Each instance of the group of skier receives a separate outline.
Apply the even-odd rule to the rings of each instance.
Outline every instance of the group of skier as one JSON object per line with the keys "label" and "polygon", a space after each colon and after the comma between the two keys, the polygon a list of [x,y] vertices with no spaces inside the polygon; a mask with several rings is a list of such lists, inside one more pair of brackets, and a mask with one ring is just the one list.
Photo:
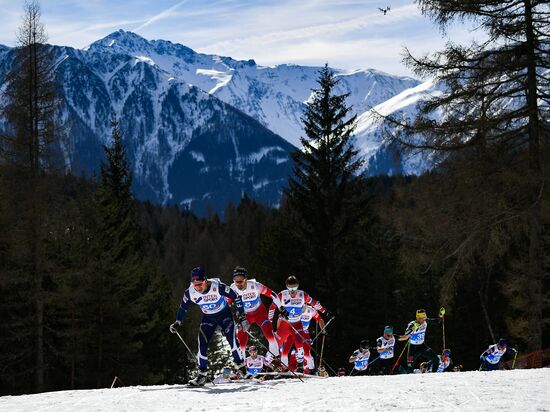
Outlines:
{"label": "group of skier", "polygon": [[[303,370],[305,374],[312,373],[315,368],[314,360],[311,354],[311,341],[308,328],[312,320],[316,320],[321,328],[321,334],[325,333],[325,318],[330,318],[331,314],[319,303],[305,292],[298,289],[299,283],[295,276],[289,276],[286,280],[286,289],[277,294],[271,289],[254,279],[248,279],[247,269],[237,266],[233,272],[233,283],[227,286],[217,278],[207,278],[204,268],[196,267],[191,271],[191,283],[185,292],[176,316],[176,321],[170,325],[170,331],[176,334],[192,301],[199,306],[203,314],[198,333],[197,377],[188,383],[199,387],[207,382],[208,345],[216,329],[220,328],[231,349],[231,353],[239,376],[250,377],[258,374],[266,367],[272,367],[282,371],[290,369],[289,355],[293,346],[303,361]],[[252,324],[258,325],[268,343],[265,356],[259,355],[256,345],[248,347],[249,356],[245,357],[247,345],[249,338],[257,340],[249,331]],[[262,294],[271,299],[272,302],[268,312],[261,299]],[[235,308],[235,319],[230,308],[232,304]]]}
{"label": "group of skier", "polygon": [[[391,326],[385,326],[382,336],[378,338],[375,347],[369,347],[369,340],[362,340],[359,349],[355,350],[348,360],[354,365],[351,375],[407,373],[445,372],[450,371],[459,371],[461,366],[453,367],[453,363],[450,357],[451,349],[444,348],[439,356],[425,343],[428,324],[438,324],[443,321],[446,310],[442,307],[437,318],[428,318],[425,309],[417,309],[416,318],[408,324],[403,335],[395,335]],[[517,354],[517,350],[509,347],[506,339],[502,338],[495,344],[491,345],[480,356],[481,363],[480,370],[485,371],[499,370],[500,361],[505,354]],[[395,340],[407,342],[399,357],[394,361]],[[405,350],[407,351],[407,369],[399,364],[400,359]],[[371,349],[375,349],[378,355],[371,360]],[[373,365],[375,361],[379,363],[369,369],[369,365]],[[425,360],[418,365],[417,360]]]}
{"label": "group of skier", "polygon": [[[216,329],[220,328],[229,345],[238,376],[246,378],[258,375],[267,367],[274,370],[295,372],[301,363],[303,374],[314,373],[315,363],[311,346],[312,342],[309,329],[312,320],[316,320],[320,331],[317,336],[325,336],[327,324],[333,317],[323,306],[304,291],[298,289],[299,283],[295,276],[289,276],[285,281],[286,289],[277,293],[254,279],[249,279],[246,268],[236,267],[233,272],[233,284],[227,285],[217,278],[207,278],[205,270],[200,266],[191,270],[191,283],[185,292],[176,316],[176,321],[170,325],[170,331],[176,334],[192,302],[199,306],[203,314],[198,333],[197,376],[188,383],[201,387],[207,382],[208,346]],[[438,356],[425,342],[428,325],[441,323],[446,312],[442,307],[437,318],[428,318],[425,309],[416,310],[416,319],[408,323],[403,335],[396,335],[391,325],[385,327],[375,346],[371,347],[368,340],[362,340],[358,349],[354,351],[348,361],[354,365],[351,375],[427,372],[443,372],[453,370],[450,350],[446,348]],[[480,370],[496,370],[503,355],[516,349],[509,348],[505,339],[501,339],[498,343],[489,347],[481,356],[482,364]],[[260,328],[268,344],[264,346],[249,330],[254,323]],[[248,346],[249,357],[245,357],[249,337],[265,349],[265,356],[259,355],[257,345]],[[400,355],[396,357],[395,351],[396,341],[407,341]],[[272,300],[268,311],[260,299],[262,295]],[[398,364],[406,349],[407,353],[407,368]],[[321,375],[326,374],[321,363],[317,372]],[[371,349],[377,353],[371,361]],[[416,360],[424,360],[419,366]],[[234,305],[235,316],[230,308]],[[180,336],[187,349],[191,351]]]}
{"label": "group of skier", "polygon": [[[428,324],[441,322],[445,313],[442,307],[438,318],[428,318],[425,309],[417,309],[416,318],[408,324],[403,335],[395,335],[392,326],[385,326],[382,336],[377,339],[375,347],[370,347],[368,339],[361,341],[360,346],[349,358],[349,362],[354,364],[351,375],[382,374],[393,374],[399,366],[398,373],[411,373],[425,369],[431,372],[443,372],[451,369],[450,349],[443,349],[442,354],[438,356],[425,342]],[[402,353],[397,359],[394,354],[396,341],[407,341]],[[402,367],[399,363],[401,356],[407,349],[407,368]],[[413,368],[419,358],[425,360],[418,369]],[[371,361],[371,349],[375,350],[377,354]]]}

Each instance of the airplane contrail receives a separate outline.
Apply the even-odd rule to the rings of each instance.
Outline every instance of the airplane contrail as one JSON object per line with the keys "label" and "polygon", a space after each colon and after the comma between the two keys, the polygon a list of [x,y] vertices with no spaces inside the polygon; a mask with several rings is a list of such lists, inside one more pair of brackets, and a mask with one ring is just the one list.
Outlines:
{"label": "airplane contrail", "polygon": [[152,17],[135,29],[132,31],[137,32],[155,22],[164,18],[170,17],[173,12],[178,8],[189,1],[190,0],[183,0],[167,9],[163,11]]}

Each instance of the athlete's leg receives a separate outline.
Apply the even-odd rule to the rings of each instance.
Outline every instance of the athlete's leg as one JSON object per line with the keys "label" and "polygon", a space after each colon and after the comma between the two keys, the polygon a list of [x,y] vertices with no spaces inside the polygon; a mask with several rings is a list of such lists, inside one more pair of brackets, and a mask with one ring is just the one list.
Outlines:
{"label": "athlete's leg", "polygon": [[315,364],[314,359],[311,355],[311,340],[309,332],[304,332],[304,338],[303,349],[305,361],[304,368],[304,373],[312,372],[315,368]]}
{"label": "athlete's leg", "polygon": [[234,362],[238,365],[242,364],[243,360],[243,356],[241,353],[240,349],[237,344],[235,330],[235,326],[233,320],[231,316],[227,316],[222,319],[221,322],[222,331],[226,339],[230,346]]}
{"label": "athlete's leg", "polygon": [[295,343],[295,333],[290,327],[290,325],[285,322],[280,327],[285,328],[285,332],[284,336],[286,336],[282,347],[281,356],[281,362],[286,366],[290,365],[288,359],[290,351],[292,347]]}
{"label": "athlete's leg", "polygon": [[217,325],[212,321],[203,317],[198,332],[198,346],[199,350],[197,354],[197,361],[199,370],[203,371],[207,371],[208,361],[208,345],[212,337]]}
{"label": "athlete's leg", "polygon": [[291,330],[294,335],[296,349],[302,351],[303,354],[303,350],[304,339],[303,334],[303,326],[301,321],[296,322],[291,324],[292,326]]}
{"label": "athlete's leg", "polygon": [[250,324],[255,323],[260,327],[265,337],[268,342],[269,348],[269,352],[271,352],[271,356],[279,356],[279,345],[273,331],[273,325],[269,320],[267,311],[263,303],[259,308],[252,313],[249,320]]}
{"label": "athlete's leg", "polygon": [[379,359],[380,364],[379,366],[380,370],[380,374],[385,375],[389,375],[395,361],[392,357],[388,359]]}
{"label": "athlete's leg", "polygon": [[427,361],[428,365],[428,369],[432,372],[436,370],[439,362],[437,356],[434,351],[430,348],[424,343],[420,345],[417,345],[416,352],[414,358],[413,363],[415,363],[417,359],[423,359]]}
{"label": "athlete's leg", "polygon": [[[237,338],[240,350],[241,350],[243,358],[245,357],[246,352],[246,348],[248,340],[248,334],[245,330],[238,326],[237,331]],[[246,318],[250,325],[253,323],[253,317],[252,317],[248,314],[246,314]]]}
{"label": "athlete's leg", "polygon": [[275,337],[272,329],[272,325],[267,318],[259,325],[262,330],[268,342],[269,347],[269,351],[274,355],[272,356],[279,356],[279,346]]}
{"label": "athlete's leg", "polygon": [[431,372],[435,372],[437,369],[439,362],[437,355],[431,348],[427,347],[427,348],[424,352],[423,356],[431,362]]}
{"label": "athlete's leg", "polygon": [[409,373],[412,373],[417,362],[418,358],[422,357],[422,354],[426,347],[425,343],[419,345],[410,345],[409,350],[408,365]]}

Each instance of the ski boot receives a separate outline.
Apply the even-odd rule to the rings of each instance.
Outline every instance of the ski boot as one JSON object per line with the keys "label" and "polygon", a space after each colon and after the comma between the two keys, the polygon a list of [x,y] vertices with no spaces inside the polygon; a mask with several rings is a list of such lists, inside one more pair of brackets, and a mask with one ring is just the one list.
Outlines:
{"label": "ski boot", "polygon": [[189,385],[194,386],[204,386],[207,381],[207,375],[206,371],[199,371],[197,375],[194,379],[189,381]]}
{"label": "ski boot", "polygon": [[280,355],[278,355],[274,357],[271,363],[272,369],[276,370],[280,370],[283,366],[282,361],[281,363]]}
{"label": "ski boot", "polygon": [[241,378],[246,379],[246,376],[248,372],[246,367],[245,363],[242,363],[237,365],[237,375]]}

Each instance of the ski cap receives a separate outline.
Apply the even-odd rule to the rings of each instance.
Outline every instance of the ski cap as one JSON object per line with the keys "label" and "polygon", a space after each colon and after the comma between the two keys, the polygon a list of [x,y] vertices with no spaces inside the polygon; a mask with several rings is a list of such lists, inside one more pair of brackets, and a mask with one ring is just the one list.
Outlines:
{"label": "ski cap", "polygon": [[206,275],[204,268],[203,268],[199,266],[192,269],[191,274],[191,281],[194,282],[201,282],[207,280]]}
{"label": "ski cap", "polygon": [[384,330],[384,334],[393,334],[393,327],[391,326],[385,326]]}
{"label": "ski cap", "polygon": [[503,338],[500,338],[498,342],[498,345],[501,346],[507,346],[508,344],[508,343],[507,339]]}
{"label": "ski cap", "polygon": [[233,271],[233,278],[237,276],[242,276],[245,278],[247,278],[247,272],[246,268],[238,266],[237,265]]}
{"label": "ski cap", "polygon": [[450,356],[451,352],[451,350],[449,349],[443,349],[442,354],[446,356]]}
{"label": "ski cap", "polygon": [[360,348],[363,349],[368,349],[369,347],[369,340],[365,339],[360,342]]}
{"label": "ski cap", "polygon": [[299,285],[298,279],[294,276],[292,275],[288,277],[285,282],[286,287],[290,290],[297,290],[297,289]]}
{"label": "ski cap", "polygon": [[425,309],[418,309],[416,312],[416,318],[421,319],[426,319],[427,317],[427,315]]}
{"label": "ski cap", "polygon": [[250,352],[254,351],[256,352],[258,351],[256,346],[252,345],[250,347],[249,345],[248,351]]}

